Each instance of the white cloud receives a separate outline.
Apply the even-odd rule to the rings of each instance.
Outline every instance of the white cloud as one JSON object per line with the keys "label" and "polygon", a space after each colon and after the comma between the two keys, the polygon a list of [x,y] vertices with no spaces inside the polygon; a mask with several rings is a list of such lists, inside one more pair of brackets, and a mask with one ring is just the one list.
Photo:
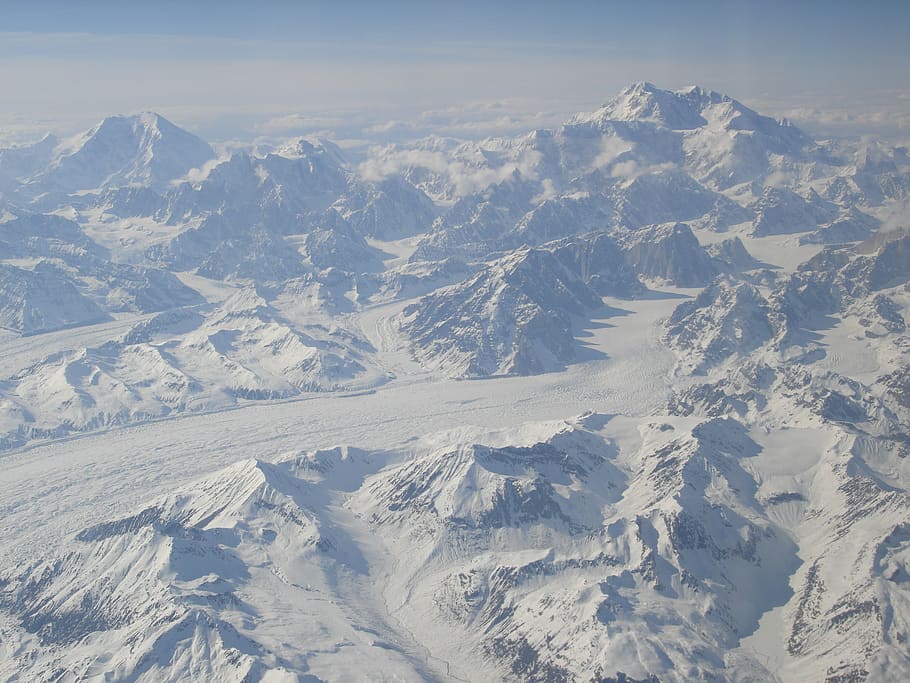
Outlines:
{"label": "white cloud", "polygon": [[418,167],[425,168],[435,173],[443,174],[447,172],[451,163],[448,157],[443,153],[424,150],[398,150],[382,153],[378,150],[373,150],[373,154],[359,166],[360,175],[366,180],[377,181],[389,176],[399,174],[412,167]]}
{"label": "white cloud", "polygon": [[518,159],[496,166],[490,166],[479,160],[477,164],[467,162],[457,154],[423,149],[399,149],[392,147],[375,147],[370,150],[369,158],[358,166],[358,172],[366,180],[375,182],[392,175],[404,173],[410,169],[421,168],[441,176],[451,185],[458,196],[464,196],[477,192],[511,177],[516,171],[528,179],[535,180],[539,177],[537,169],[541,160],[541,154],[533,150],[524,151]]}
{"label": "white cloud", "polygon": [[553,181],[549,178],[544,178],[541,183],[542,185],[542,191],[531,200],[534,205],[557,197],[557,193]]}
{"label": "white cloud", "polygon": [[642,172],[637,161],[633,160],[629,160],[615,164],[611,170],[611,176],[617,178],[631,178],[636,177]]}
{"label": "white cloud", "polygon": [[629,182],[645,174],[657,174],[676,169],[676,165],[670,162],[660,164],[646,165],[641,165],[635,160],[628,160],[615,164],[611,169],[611,176]]}
{"label": "white cloud", "polygon": [[183,182],[197,183],[205,180],[214,169],[221,164],[229,159],[229,155],[222,155],[209,161],[200,168],[190,169],[187,173],[184,178],[172,180],[172,185],[178,185]]}
{"label": "white cloud", "polygon": [[601,143],[601,150],[593,161],[589,170],[596,170],[607,166],[620,156],[632,149],[631,144],[615,136],[603,136]]}

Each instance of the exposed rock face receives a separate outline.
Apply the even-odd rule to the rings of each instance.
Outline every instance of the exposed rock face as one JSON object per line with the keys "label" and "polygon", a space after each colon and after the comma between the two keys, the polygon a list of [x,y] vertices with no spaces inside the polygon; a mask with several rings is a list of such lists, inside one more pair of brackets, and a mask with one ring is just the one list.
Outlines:
{"label": "exposed rock face", "polygon": [[577,273],[594,291],[603,296],[633,297],[641,293],[644,289],[633,265],[628,262],[627,254],[614,238],[604,232],[579,238],[566,240],[550,245],[557,257],[571,270]]}
{"label": "exposed rock face", "polygon": [[624,234],[621,239],[627,261],[635,272],[646,278],[658,278],[682,287],[694,287],[703,286],[710,282],[718,272],[717,267],[701,246],[687,225],[680,223],[674,223],[644,227]]}
{"label": "exposed rock face", "polygon": [[69,327],[94,323],[109,319],[104,311],[89,299],[81,295],[67,277],[52,265],[39,263],[32,271],[0,264],[0,325],[23,334],[32,334]]}
{"label": "exposed rock face", "polygon": [[737,273],[762,268],[763,264],[752,256],[747,250],[739,237],[734,237],[707,246],[705,250],[715,261],[722,271]]}
{"label": "exposed rock face", "polygon": [[414,353],[421,362],[455,376],[480,376],[510,374],[531,374],[555,370],[574,358],[575,348],[571,322],[571,315],[581,315],[599,305],[599,299],[576,274],[565,267],[550,251],[525,248],[494,263],[466,281],[434,292],[404,310],[400,329],[412,340]]}
{"label": "exposed rock face", "polygon": [[437,210],[431,199],[423,192],[400,177],[392,176],[381,181],[374,186],[358,186],[344,194],[334,205],[342,217],[359,233],[383,240],[394,240],[412,236],[425,232],[436,218]]}
{"label": "exposed rock face", "polygon": [[667,340],[671,345],[690,356],[694,372],[701,372],[731,357],[748,353],[771,340],[775,335],[771,312],[767,301],[754,286],[744,283],[731,283],[720,280],[707,287],[692,301],[678,306],[667,323]]}

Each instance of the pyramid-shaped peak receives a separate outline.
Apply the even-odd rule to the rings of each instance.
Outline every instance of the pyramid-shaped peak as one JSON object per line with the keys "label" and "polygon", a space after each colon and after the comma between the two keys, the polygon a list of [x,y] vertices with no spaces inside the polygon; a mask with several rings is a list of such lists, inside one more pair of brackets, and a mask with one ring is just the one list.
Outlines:
{"label": "pyramid-shaped peak", "polygon": [[130,115],[113,115],[104,119],[91,129],[60,144],[55,151],[56,158],[49,169],[48,180],[68,191],[135,184],[149,184],[153,186],[165,186],[171,181],[181,177],[194,168],[199,168],[215,156],[214,151],[205,141],[172,123],[158,113],[148,111]]}
{"label": "pyramid-shaped peak", "polygon": [[336,165],[341,166],[345,164],[345,158],[340,148],[331,141],[321,138],[316,139],[300,137],[288,141],[276,150],[276,155],[299,159],[326,158]]}
{"label": "pyramid-shaped peak", "polygon": [[107,135],[116,134],[133,137],[137,142],[151,138],[166,138],[185,143],[189,142],[195,146],[208,145],[192,133],[178,126],[157,112],[149,111],[144,111],[133,114],[119,114],[108,116],[80,137],[86,141],[99,135]]}
{"label": "pyramid-shaped peak", "polygon": [[658,92],[659,88],[652,83],[647,81],[636,81],[625,88],[621,93],[634,93],[638,94],[645,93],[651,93]]}

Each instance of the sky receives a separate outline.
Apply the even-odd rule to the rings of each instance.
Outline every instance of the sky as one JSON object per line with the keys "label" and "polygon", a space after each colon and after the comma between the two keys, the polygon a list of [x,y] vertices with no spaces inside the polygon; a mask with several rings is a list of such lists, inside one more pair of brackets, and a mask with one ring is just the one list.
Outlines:
{"label": "sky", "polygon": [[48,131],[65,134],[89,127],[108,114],[153,110],[212,140],[244,140],[316,133],[355,144],[360,140],[433,133],[472,137],[557,125],[574,112],[594,110],[630,82],[645,80],[670,89],[696,84],[729,94],[761,112],[790,118],[816,135],[870,135],[910,139],[910,2],[692,0],[619,2],[411,1],[335,2],[136,1],[0,2],[0,140],[27,140]]}

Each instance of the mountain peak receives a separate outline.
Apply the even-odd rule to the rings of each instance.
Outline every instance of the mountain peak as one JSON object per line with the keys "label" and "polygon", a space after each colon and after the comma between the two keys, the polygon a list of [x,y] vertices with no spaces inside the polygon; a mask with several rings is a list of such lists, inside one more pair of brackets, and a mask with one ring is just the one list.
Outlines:
{"label": "mountain peak", "polygon": [[172,137],[181,142],[191,140],[202,142],[198,137],[178,126],[157,112],[151,111],[141,111],[133,114],[117,114],[106,117],[93,128],[80,137],[88,138],[118,131],[124,134],[131,134],[135,136],[147,136],[152,139],[157,138]]}
{"label": "mountain peak", "polygon": [[642,120],[654,122],[675,130],[684,130],[702,127],[708,123],[704,110],[722,103],[731,104],[734,110],[749,111],[744,106],[727,96],[694,84],[678,90],[663,90],[648,82],[635,82],[620,92],[618,96],[604,107],[618,120]]}
{"label": "mountain peak", "polygon": [[138,183],[162,186],[186,174],[190,169],[200,167],[215,156],[214,151],[205,141],[172,123],[158,113],[147,111],[131,115],[108,116],[91,129],[60,144],[55,151],[56,157],[47,174],[48,179],[66,191],[71,191],[128,185]]}
{"label": "mountain peak", "polygon": [[149,127],[154,126],[156,127],[163,122],[168,125],[173,125],[161,115],[154,111],[146,110],[147,111],[142,111],[129,118],[139,119],[144,125]]}
{"label": "mountain peak", "polygon": [[654,124],[662,128],[677,131],[692,131],[704,128],[725,130],[730,132],[749,131],[760,133],[768,139],[775,151],[792,153],[808,144],[811,140],[788,121],[780,121],[761,115],[729,96],[697,85],[692,85],[676,90],[664,90],[647,81],[640,81],[631,84],[620,91],[617,96],[593,113],[576,115],[569,124],[594,124],[600,127],[609,126],[613,122]]}
{"label": "mountain peak", "polygon": [[300,159],[320,157],[325,157],[338,166],[344,166],[346,161],[341,150],[335,143],[323,138],[313,138],[299,137],[288,141],[275,151],[278,156],[295,159]]}
{"label": "mountain peak", "polygon": [[659,88],[652,83],[647,81],[637,81],[632,83],[621,91],[621,94],[627,93],[631,94],[654,93],[659,91]]}

